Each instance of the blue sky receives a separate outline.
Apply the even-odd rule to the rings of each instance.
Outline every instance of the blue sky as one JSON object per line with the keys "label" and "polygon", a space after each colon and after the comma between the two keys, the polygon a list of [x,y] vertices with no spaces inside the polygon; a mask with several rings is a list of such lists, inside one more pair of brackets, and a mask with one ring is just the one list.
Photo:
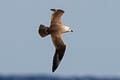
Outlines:
{"label": "blue sky", "polygon": [[120,75],[120,57],[119,59],[120,53],[120,9],[119,11],[120,5],[119,6],[120,1],[118,0],[58,0],[4,0],[0,0],[0,74],[35,74],[39,73],[52,74],[51,70],[52,68],[52,59],[54,54],[54,50],[55,50],[51,40],[49,36],[43,39],[38,35],[37,31],[40,24],[50,25],[51,8],[57,8],[64,9],[65,13],[63,17],[63,24],[64,24],[71,27],[75,31],[72,33],[66,33],[62,36],[64,40],[67,45],[67,49],[65,53],[65,55],[59,67],[56,72],[56,74],[65,75]]}

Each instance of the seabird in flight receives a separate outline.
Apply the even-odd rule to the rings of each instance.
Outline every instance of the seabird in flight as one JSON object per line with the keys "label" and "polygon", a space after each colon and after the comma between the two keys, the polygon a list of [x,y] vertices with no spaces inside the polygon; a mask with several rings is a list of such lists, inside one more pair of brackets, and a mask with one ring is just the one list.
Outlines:
{"label": "seabird in flight", "polygon": [[71,28],[62,24],[61,16],[62,17],[64,13],[64,11],[60,9],[51,9],[51,11],[53,11],[51,18],[51,22],[50,27],[48,27],[44,25],[40,24],[38,32],[42,38],[48,36],[46,35],[51,35],[52,41],[56,49],[55,54],[53,58],[53,61],[52,72],[56,72],[55,71],[59,65],[64,55],[66,49],[66,45],[62,39],[62,34],[66,32],[73,32]]}

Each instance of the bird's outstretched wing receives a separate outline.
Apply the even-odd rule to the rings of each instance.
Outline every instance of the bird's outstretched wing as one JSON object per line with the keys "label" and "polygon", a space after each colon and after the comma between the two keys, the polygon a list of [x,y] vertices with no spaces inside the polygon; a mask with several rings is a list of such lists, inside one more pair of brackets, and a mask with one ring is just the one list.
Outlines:
{"label": "bird's outstretched wing", "polygon": [[55,71],[59,65],[63,57],[65,52],[66,46],[61,38],[61,35],[57,33],[55,34],[51,34],[52,40],[54,45],[56,49],[55,54],[53,58],[53,61],[52,72],[56,72]]}
{"label": "bird's outstretched wing", "polygon": [[60,9],[52,9],[50,10],[54,12],[53,13],[51,17],[51,24],[62,24],[61,16],[64,14],[64,11]]}

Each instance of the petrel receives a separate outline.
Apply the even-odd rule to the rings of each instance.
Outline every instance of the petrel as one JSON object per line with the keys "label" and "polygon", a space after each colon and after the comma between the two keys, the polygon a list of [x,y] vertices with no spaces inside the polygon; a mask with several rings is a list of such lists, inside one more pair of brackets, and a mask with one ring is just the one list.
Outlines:
{"label": "petrel", "polygon": [[59,65],[64,55],[66,49],[66,45],[62,39],[62,34],[66,32],[73,32],[73,30],[69,27],[62,24],[61,16],[62,17],[64,13],[64,10],[58,9],[51,9],[51,11],[53,11],[51,18],[51,22],[50,27],[48,27],[42,24],[40,24],[38,32],[42,38],[46,37],[47,35],[51,35],[52,41],[55,47],[56,48],[54,58],[53,56],[53,61],[52,72],[56,72],[55,71]]}

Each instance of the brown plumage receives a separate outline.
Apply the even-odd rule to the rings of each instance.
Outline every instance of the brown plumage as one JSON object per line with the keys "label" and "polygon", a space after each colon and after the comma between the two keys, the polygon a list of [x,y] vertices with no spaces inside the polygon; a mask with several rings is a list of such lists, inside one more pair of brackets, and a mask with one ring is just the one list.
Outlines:
{"label": "brown plumage", "polygon": [[52,33],[51,36],[53,43],[56,48],[55,54],[53,59],[53,63],[52,70],[54,72],[56,70],[60,63],[63,57],[65,52],[66,46],[64,43],[64,42],[61,37],[61,34],[57,33],[56,34]]}
{"label": "brown plumage", "polygon": [[64,12],[63,10],[57,9],[51,9],[51,11],[55,11],[54,12],[51,17],[51,24],[62,24],[61,16],[63,16]]}
{"label": "brown plumage", "polygon": [[47,26],[41,24],[39,27],[39,30],[38,31],[41,37],[44,37],[48,35],[49,34],[50,34],[48,31],[49,27],[45,27]]}
{"label": "brown plumage", "polygon": [[72,32],[72,29],[69,27],[63,25],[62,22],[61,17],[63,16],[64,12],[63,10],[59,9],[52,9],[50,10],[54,12],[53,13],[51,17],[51,23],[50,27],[47,27],[41,24],[38,31],[41,37],[44,37],[50,34],[52,39],[52,41],[56,49],[55,54],[53,58],[53,61],[52,72],[56,72],[55,71],[58,67],[64,55],[66,49],[66,45],[62,39],[62,34],[65,32]]}

